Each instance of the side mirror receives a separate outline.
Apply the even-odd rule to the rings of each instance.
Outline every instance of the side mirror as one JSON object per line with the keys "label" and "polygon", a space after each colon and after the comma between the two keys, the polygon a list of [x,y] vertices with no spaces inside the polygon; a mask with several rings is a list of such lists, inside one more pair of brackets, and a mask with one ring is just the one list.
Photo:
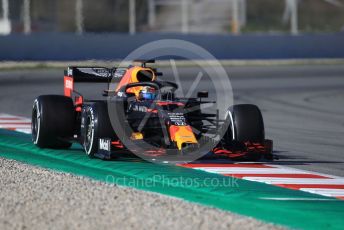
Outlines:
{"label": "side mirror", "polygon": [[197,93],[197,97],[200,98],[208,98],[208,91],[201,91]]}

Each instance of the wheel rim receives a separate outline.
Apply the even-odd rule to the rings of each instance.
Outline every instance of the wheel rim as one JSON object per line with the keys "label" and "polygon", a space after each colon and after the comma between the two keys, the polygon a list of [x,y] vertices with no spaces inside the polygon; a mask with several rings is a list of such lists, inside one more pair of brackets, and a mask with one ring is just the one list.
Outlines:
{"label": "wheel rim", "polygon": [[39,137],[40,119],[40,114],[37,107],[37,104],[36,104],[33,109],[32,115],[32,119],[31,126],[32,137],[34,144],[37,144]]}
{"label": "wheel rim", "polygon": [[94,128],[94,124],[90,116],[88,116],[86,120],[85,128],[86,126],[85,136],[84,147],[87,154],[89,155],[91,152],[93,144],[94,131],[93,126]]}

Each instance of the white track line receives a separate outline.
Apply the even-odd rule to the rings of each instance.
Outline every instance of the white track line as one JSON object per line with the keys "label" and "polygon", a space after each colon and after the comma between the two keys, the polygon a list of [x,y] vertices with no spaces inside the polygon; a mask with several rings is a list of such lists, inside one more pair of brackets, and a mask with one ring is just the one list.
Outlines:
{"label": "white track line", "polygon": [[21,129],[16,129],[15,131],[27,134],[31,134],[31,127],[30,127],[26,129],[19,128]]}
{"label": "white track line", "polygon": [[17,128],[15,129],[19,128],[17,129],[22,128],[30,128],[31,126],[31,124],[0,124],[0,128],[7,129]]}
{"label": "white track line", "polygon": [[[310,174],[313,174],[326,177],[333,178],[339,178],[337,179],[343,178],[343,177],[327,174],[317,172],[309,170],[305,171],[307,170],[301,170],[304,171]],[[267,166],[277,168],[282,168],[287,169],[298,170],[289,166],[281,165],[275,164],[277,165],[269,164],[264,164]]]}
{"label": "white track line", "polygon": [[308,174],[307,172],[300,170],[285,169],[279,168],[258,168],[246,167],[226,168],[213,168],[201,167],[199,168],[194,168],[196,169],[200,169],[200,170],[212,173],[225,174],[267,174],[265,173],[274,174]]}
{"label": "white track line", "polygon": [[303,188],[299,190],[301,190],[307,192],[318,194],[320,194],[326,196],[330,196],[339,197],[344,196],[344,189],[319,189],[307,188]]}
{"label": "white track line", "polygon": [[344,185],[344,178],[342,179],[331,179],[305,178],[276,178],[256,177],[244,177],[243,179],[249,180],[252,181],[261,182],[271,184],[282,184],[286,185],[291,184],[298,184],[306,185],[310,184],[325,185]]}

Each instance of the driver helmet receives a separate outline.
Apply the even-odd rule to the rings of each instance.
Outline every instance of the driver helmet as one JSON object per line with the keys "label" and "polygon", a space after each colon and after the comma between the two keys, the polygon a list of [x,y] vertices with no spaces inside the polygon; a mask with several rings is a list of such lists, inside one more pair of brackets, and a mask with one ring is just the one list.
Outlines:
{"label": "driver helmet", "polygon": [[156,97],[156,93],[155,89],[151,87],[146,86],[142,88],[139,94],[140,101],[141,100],[154,100]]}

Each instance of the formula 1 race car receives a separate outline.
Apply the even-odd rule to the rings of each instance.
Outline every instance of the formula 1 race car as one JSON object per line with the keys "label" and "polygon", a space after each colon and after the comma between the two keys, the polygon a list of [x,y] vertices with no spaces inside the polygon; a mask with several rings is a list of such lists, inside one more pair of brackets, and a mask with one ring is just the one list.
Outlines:
{"label": "formula 1 race car", "polygon": [[[229,107],[224,119],[220,119],[217,113],[207,113],[202,111],[201,105],[205,103],[216,103],[216,101],[205,101],[209,93],[205,91],[198,92],[197,98],[178,98],[175,93],[179,86],[175,83],[158,79],[162,74],[152,67],[148,67],[146,63],[155,63],[150,61],[134,61],[140,63],[125,68],[81,67],[70,67],[65,71],[64,82],[64,95],[41,95],[34,101],[32,115],[32,139],[34,144],[41,148],[70,148],[73,142],[80,143],[89,157],[98,157],[104,159],[109,159],[115,155],[125,151],[155,155],[185,155],[195,153],[205,149],[213,155],[228,157],[235,160],[245,160],[272,159],[272,140],[265,140],[263,117],[258,107],[250,104],[242,104]],[[93,100],[87,99],[75,90],[75,82],[87,82],[91,84],[98,82],[108,83],[108,88],[103,91],[104,100]],[[114,80],[120,82],[116,85],[112,84]]]}

